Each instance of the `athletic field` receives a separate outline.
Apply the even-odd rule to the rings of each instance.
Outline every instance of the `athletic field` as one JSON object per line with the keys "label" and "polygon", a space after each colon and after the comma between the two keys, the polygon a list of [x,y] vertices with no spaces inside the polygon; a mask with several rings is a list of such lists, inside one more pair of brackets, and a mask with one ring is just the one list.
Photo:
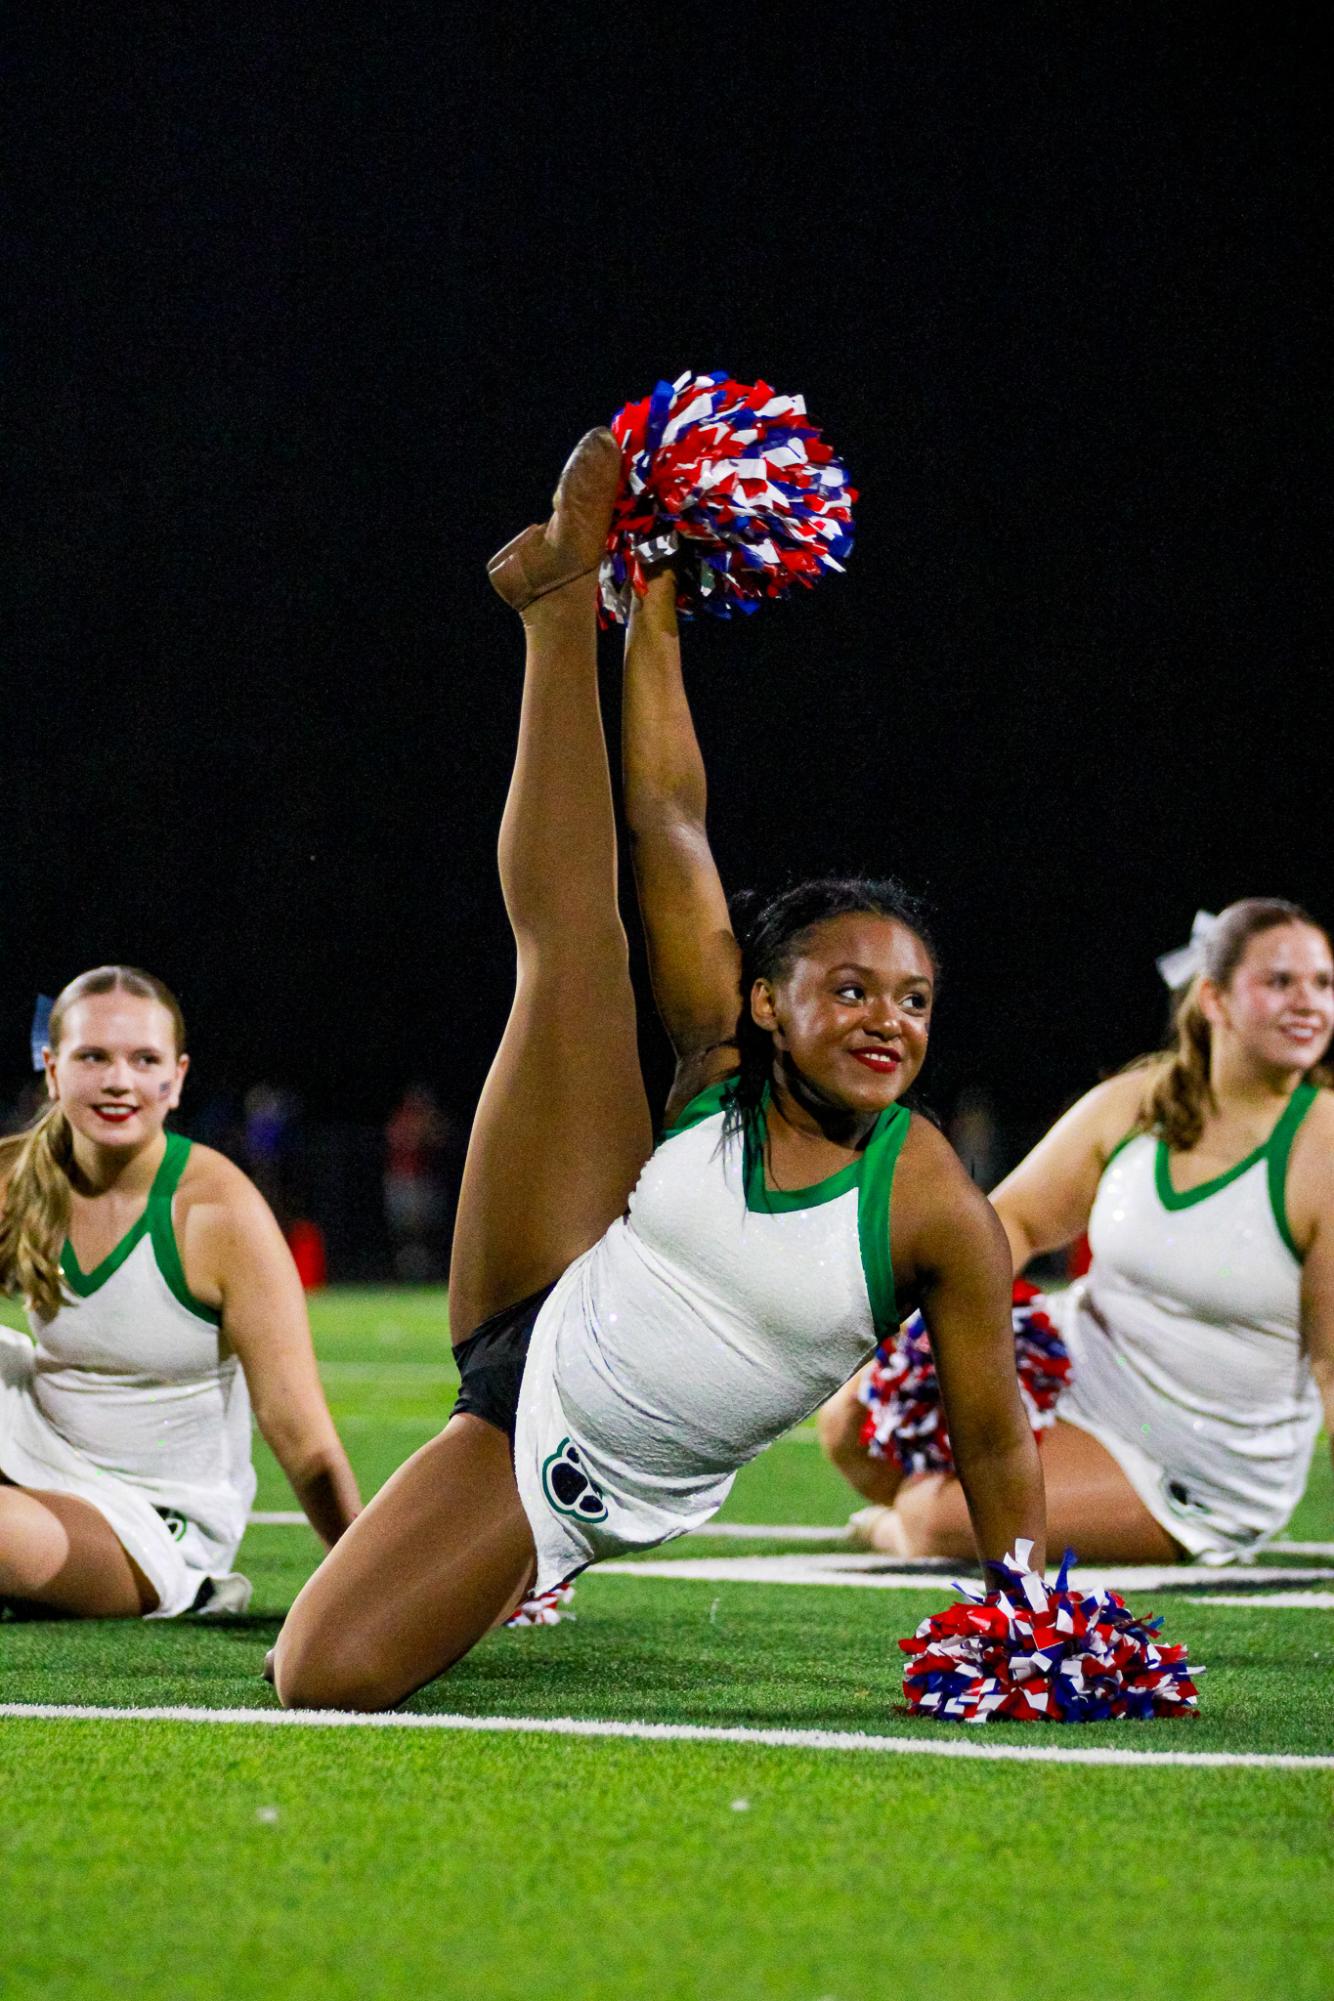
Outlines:
{"label": "athletic field", "polygon": [[[260,1663],[317,1549],[268,1456],[241,1564],[257,1587],[247,1618],[165,1624],[0,1624],[0,1997],[129,1996],[526,2001],[857,2001],[967,1994],[989,2001],[1071,1991],[1116,2000],[1334,1995],[1334,1502],[1325,1447],[1287,1542],[1250,1570],[1125,1585],[1205,1667],[1198,1720],[1076,1728],[910,1723],[900,1708],[898,1638],[955,1595],[940,1577],[849,1556],[837,1533],[851,1503],[804,1427],[744,1471],[716,1532],[584,1577],[560,1627],[494,1635],[451,1675],[390,1717],[335,1726],[280,1718]],[[329,1398],[367,1496],[447,1415],[453,1392],[442,1294],[366,1291],[316,1296],[312,1314]]]}

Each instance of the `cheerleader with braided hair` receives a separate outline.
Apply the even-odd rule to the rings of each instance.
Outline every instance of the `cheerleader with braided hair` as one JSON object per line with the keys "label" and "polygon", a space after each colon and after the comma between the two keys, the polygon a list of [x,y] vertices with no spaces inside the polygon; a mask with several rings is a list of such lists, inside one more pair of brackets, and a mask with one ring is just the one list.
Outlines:
{"label": "cheerleader with braided hair", "polygon": [[1017,1391],[1008,1313],[1009,1265],[1003,1234],[944,1139],[902,1103],[926,1056],[936,967],[915,908],[893,884],[833,881],[800,885],[765,908],[738,944],[705,830],[704,771],[682,683],[673,574],[655,576],[629,620],[624,718],[625,807],[656,995],[679,1059],[662,1139],[655,1149],[639,1064],[626,941],[617,906],[616,832],[596,681],[597,573],[620,484],[621,451],[607,431],[589,433],[566,466],[548,523],[523,533],[491,563],[492,583],[525,624],[526,667],[516,763],[500,831],[500,875],[519,960],[514,1005],[476,1115],[459,1198],[450,1309],[462,1390],[448,1426],[389,1481],[300,1594],[275,1650],[275,1686],[287,1705],[387,1707],[459,1659],[529,1591],[545,1591],[599,1558],[655,1544],[699,1526],[720,1507],[738,1467],[821,1402],[857,1368],[910,1302],[930,1319],[980,1554],[998,1561],[1021,1536],[1043,1545],[1043,1505],[1036,1453]]}

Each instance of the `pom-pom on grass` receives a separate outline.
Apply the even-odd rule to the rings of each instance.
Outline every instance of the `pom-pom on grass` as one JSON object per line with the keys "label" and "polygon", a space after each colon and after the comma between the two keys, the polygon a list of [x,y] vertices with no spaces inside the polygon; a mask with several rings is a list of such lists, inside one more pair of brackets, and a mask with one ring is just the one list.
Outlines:
{"label": "pom-pom on grass", "polygon": [[766,383],[741,384],[722,373],[699,375],[686,372],[673,383],[660,382],[649,397],[618,412],[610,427],[623,448],[625,473],[599,574],[602,624],[626,623],[634,594],[644,594],[647,570],[670,557],[677,563],[678,609],[683,615],[752,613],[763,599],[785,597],[795,583],[809,588],[826,570],[840,570],[852,547],[852,505],[857,497],[838,458],[808,418],[802,397],[777,395]]}
{"label": "pom-pom on grass", "polygon": [[914,1637],[897,1643],[910,1658],[904,1672],[904,1693],[912,1713],[941,1720],[982,1723],[997,1717],[1020,1721],[1090,1722],[1175,1716],[1198,1711],[1198,1698],[1184,1646],[1159,1644],[1160,1620],[1139,1622],[1116,1593],[1104,1590],[1080,1594],[1067,1586],[1073,1555],[1067,1551],[1054,1587],[1029,1568],[1032,1543],[1021,1539],[1001,1567],[1004,1585],[975,1593],[922,1623]]}
{"label": "pom-pom on grass", "polygon": [[[954,1471],[954,1462],[945,1422],[940,1389],[927,1330],[920,1314],[914,1313],[891,1342],[881,1344],[857,1394],[867,1410],[859,1440],[871,1457],[895,1461],[905,1474]],[[1054,1420],[1058,1398],[1070,1380],[1072,1365],[1067,1348],[1045,1308],[1044,1295],[1020,1279],[1014,1283],[1012,1314],[1020,1392],[1036,1436]]]}
{"label": "pom-pom on grass", "polygon": [[518,1629],[553,1626],[565,1619],[578,1616],[568,1610],[574,1595],[574,1585],[565,1583],[524,1599],[516,1610],[505,1622],[507,1627]]}

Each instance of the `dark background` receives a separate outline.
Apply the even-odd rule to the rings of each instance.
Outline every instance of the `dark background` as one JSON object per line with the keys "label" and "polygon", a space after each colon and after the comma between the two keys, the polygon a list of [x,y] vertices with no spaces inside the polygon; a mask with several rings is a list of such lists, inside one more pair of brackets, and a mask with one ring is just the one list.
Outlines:
{"label": "dark background", "polygon": [[22,182],[12,211],[8,573],[16,622],[5,652],[0,1098],[23,1083],[31,997],[110,957],[148,965],[179,991],[191,1023],[196,1095],[270,1079],[300,1093],[312,1118],[376,1123],[413,1076],[466,1116],[506,1011],[512,962],[491,860],[518,708],[518,629],[484,584],[485,556],[537,513],[572,438],[666,374],[717,367],[803,393],[864,492],[850,573],[748,623],[692,629],[687,660],[713,786],[714,841],[729,888],[855,862],[896,870],[936,902],[947,977],[926,1088],[941,1109],[983,1084],[1019,1141],[1163,1027],[1154,953],[1185,940],[1195,906],[1277,892],[1327,912],[1327,725],[1321,707],[1328,613],[1325,187],[1317,13],[1107,6],[942,6],[777,10],[555,10],[386,7],[341,32],[307,6],[34,10],[11,26],[9,134]]}

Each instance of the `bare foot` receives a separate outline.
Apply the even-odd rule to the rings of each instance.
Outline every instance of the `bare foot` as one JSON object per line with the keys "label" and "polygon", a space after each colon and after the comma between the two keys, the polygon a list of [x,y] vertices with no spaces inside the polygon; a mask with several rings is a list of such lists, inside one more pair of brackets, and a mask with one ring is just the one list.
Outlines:
{"label": "bare foot", "polygon": [[905,1558],[909,1554],[905,1541],[903,1525],[893,1507],[877,1504],[873,1504],[855,1512],[849,1519],[848,1528],[849,1539],[855,1547]]}

